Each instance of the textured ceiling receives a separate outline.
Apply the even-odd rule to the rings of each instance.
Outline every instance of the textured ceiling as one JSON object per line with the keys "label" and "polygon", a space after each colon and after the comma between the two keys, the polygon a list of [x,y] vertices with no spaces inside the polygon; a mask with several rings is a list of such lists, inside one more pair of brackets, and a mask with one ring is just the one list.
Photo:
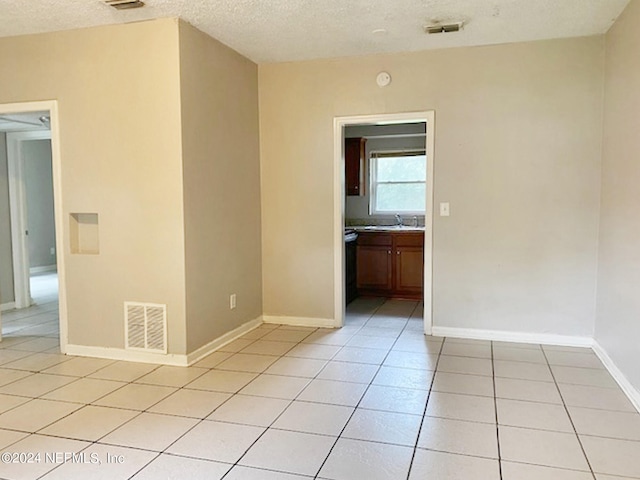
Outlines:
{"label": "textured ceiling", "polygon": [[[53,31],[166,17],[180,17],[258,63],[302,60],[381,53],[388,53],[460,46],[482,45],[601,34],[606,32],[630,0],[145,0],[147,4],[144,8],[119,11],[105,5],[98,0],[0,0],[0,37]],[[423,25],[438,21],[445,22],[465,21],[464,29],[456,34],[425,35]],[[386,33],[372,33],[378,29],[385,29]]]}

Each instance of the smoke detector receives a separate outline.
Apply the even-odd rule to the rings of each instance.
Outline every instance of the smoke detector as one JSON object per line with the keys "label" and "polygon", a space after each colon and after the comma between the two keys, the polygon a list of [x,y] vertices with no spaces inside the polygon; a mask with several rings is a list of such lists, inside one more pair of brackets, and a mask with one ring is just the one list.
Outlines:
{"label": "smoke detector", "polygon": [[121,10],[142,7],[146,4],[140,0],[103,0],[103,3],[116,9]]}
{"label": "smoke detector", "polygon": [[456,23],[444,24],[438,23],[430,25],[424,25],[424,31],[429,34],[449,33],[453,32],[457,32],[463,27],[463,22],[454,22]]}

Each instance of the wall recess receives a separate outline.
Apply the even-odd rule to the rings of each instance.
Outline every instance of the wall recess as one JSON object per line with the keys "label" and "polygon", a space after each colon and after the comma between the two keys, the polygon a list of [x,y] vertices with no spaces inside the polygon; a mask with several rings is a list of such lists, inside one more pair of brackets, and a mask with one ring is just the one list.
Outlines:
{"label": "wall recess", "polygon": [[70,216],[70,248],[72,254],[99,254],[99,221],[97,213],[72,213]]}

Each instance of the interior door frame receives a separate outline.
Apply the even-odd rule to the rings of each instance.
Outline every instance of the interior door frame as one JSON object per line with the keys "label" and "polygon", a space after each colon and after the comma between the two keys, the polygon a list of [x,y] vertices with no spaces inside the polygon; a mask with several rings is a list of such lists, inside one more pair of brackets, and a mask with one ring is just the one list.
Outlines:
{"label": "interior door frame", "polygon": [[[59,312],[60,348],[62,353],[66,353],[66,346],[68,342],[66,267],[66,255],[64,247],[66,243],[66,235],[64,227],[63,199],[60,144],[60,128],[58,108],[58,102],[54,100],[0,104],[0,115],[48,111],[50,118],[50,136],[51,142],[54,206],[54,215],[56,234],[55,238],[59,292]],[[27,284],[29,279],[28,268],[28,261],[24,272],[24,260],[21,267],[23,280],[26,274]],[[21,256],[29,249],[25,249],[26,241],[24,238],[16,243],[24,247]],[[0,318],[0,341],[1,337],[1,316]],[[17,232],[24,232],[24,228]]]}
{"label": "interior door frame", "polygon": [[334,118],[334,326],[338,328],[344,326],[345,310],[345,288],[344,261],[345,255],[344,232],[345,208],[345,171],[344,148],[344,130],[346,126],[365,124],[385,124],[426,122],[426,132],[427,182],[425,205],[424,284],[423,296],[424,306],[424,332],[428,335],[432,334],[433,322],[433,231],[434,203],[435,110],[385,114],[343,116]]}
{"label": "interior door frame", "polygon": [[23,143],[27,141],[47,139],[51,140],[51,131],[40,131],[7,132],[6,136],[7,142],[7,149],[9,192],[10,220],[11,228],[15,309],[28,308],[33,303],[30,290],[30,267],[28,241],[28,215],[26,203],[26,182],[24,176],[24,162],[22,152]]}

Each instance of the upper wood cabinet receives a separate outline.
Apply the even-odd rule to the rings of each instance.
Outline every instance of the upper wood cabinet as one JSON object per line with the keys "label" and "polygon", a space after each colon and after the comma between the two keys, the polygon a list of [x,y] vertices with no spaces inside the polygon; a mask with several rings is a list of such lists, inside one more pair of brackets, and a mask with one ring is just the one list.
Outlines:
{"label": "upper wood cabinet", "polygon": [[365,194],[365,150],[366,138],[345,138],[345,171],[346,195],[351,196],[361,196]]}

